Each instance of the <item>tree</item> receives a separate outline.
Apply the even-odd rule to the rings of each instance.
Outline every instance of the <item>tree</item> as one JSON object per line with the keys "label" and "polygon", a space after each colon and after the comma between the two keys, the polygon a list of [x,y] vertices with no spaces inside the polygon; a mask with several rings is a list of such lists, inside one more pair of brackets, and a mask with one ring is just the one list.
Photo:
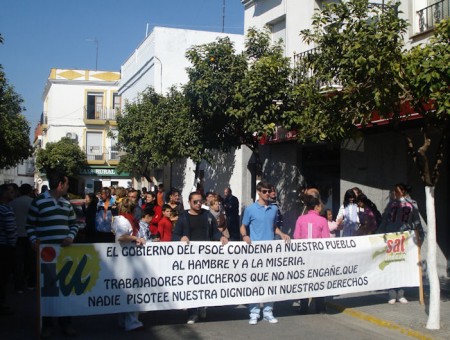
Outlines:
{"label": "tree", "polygon": [[[341,140],[355,135],[359,127],[364,127],[371,122],[375,114],[395,124],[407,115],[403,110],[405,103],[411,104],[422,114],[424,126],[424,143],[416,152],[411,138],[407,137],[408,150],[418,165],[425,187],[427,211],[429,255],[427,267],[430,274],[430,285],[431,291],[429,328],[439,328],[439,283],[437,278],[435,256],[436,245],[435,232],[434,189],[439,173],[439,166],[442,162],[445,134],[438,151],[436,165],[431,173],[427,152],[431,142],[427,130],[435,121],[446,122],[449,112],[449,47],[448,24],[443,24],[442,33],[425,48],[415,48],[405,57],[402,41],[407,26],[406,22],[398,17],[397,9],[400,2],[390,0],[386,5],[378,6],[371,5],[365,0],[352,0],[329,5],[321,12],[314,15],[312,29],[301,31],[305,41],[317,45],[317,50],[304,56],[300,62],[300,68],[296,70],[297,81],[293,98],[299,104],[300,112],[296,120],[299,140]],[[448,131],[447,125],[443,130]]]}
{"label": "tree", "polygon": [[184,94],[172,87],[166,97],[156,93],[153,88],[148,87],[139,97],[136,103],[126,103],[123,113],[117,116],[118,130],[118,146],[127,154],[122,157],[118,167],[120,171],[128,171],[135,176],[144,176],[149,180],[152,170],[186,157],[190,157],[195,160],[201,159],[204,149],[198,138],[198,129],[199,125],[188,116]]}
{"label": "tree", "polygon": [[36,162],[38,169],[43,169],[46,173],[53,170],[57,170],[62,172],[71,177],[78,175],[87,161],[85,152],[81,150],[77,142],[67,137],[63,137],[60,141],[47,143],[44,149],[39,149],[37,153]]}
{"label": "tree", "polygon": [[150,170],[156,165],[152,157],[152,151],[150,143],[154,135],[151,121],[151,117],[156,115],[156,110],[158,103],[162,100],[162,96],[156,93],[153,88],[148,88],[141,94],[135,103],[125,103],[124,109],[122,113],[117,114],[118,134],[118,141],[117,146],[126,153],[120,160],[118,167],[118,171],[126,171],[136,177],[150,177]]}
{"label": "tree", "polygon": [[272,43],[268,30],[261,31],[251,28],[247,33],[245,56],[248,60],[249,66],[245,73],[244,77],[238,86],[235,96],[239,104],[237,109],[230,113],[237,123],[238,132],[242,143],[250,147],[253,151],[257,151],[261,138],[273,134],[277,126],[291,126],[291,111],[287,110],[288,95],[291,89],[290,84],[291,71],[289,59],[283,56],[282,40]]}
{"label": "tree", "polygon": [[189,114],[192,120],[199,124],[199,136],[205,149],[215,149],[227,152],[241,144],[240,137],[235,132],[235,123],[230,116],[231,109],[236,108],[235,94],[237,90],[237,84],[242,81],[248,64],[242,54],[236,54],[233,42],[228,37],[224,38],[218,38],[216,42],[192,47],[185,53],[192,66],[187,68],[189,80],[184,87],[184,92],[189,108]]}
{"label": "tree", "polygon": [[[448,131],[448,122],[450,111],[450,70],[448,66],[450,62],[450,20],[444,20],[435,27],[435,34],[425,46],[416,46],[406,53],[404,60],[404,82],[408,88],[408,98],[417,112],[421,113],[424,121],[424,143],[416,150],[411,139],[408,139],[408,149],[416,164],[425,187],[428,232],[427,239],[428,243],[427,266],[430,285],[430,309],[427,329],[440,329],[440,287],[436,262],[436,223],[434,197],[434,191],[440,175],[440,167],[443,162],[444,154],[444,149]],[[442,137],[438,146],[433,170],[428,155],[428,151],[432,141],[429,137],[428,130],[432,127],[440,129]]]}
{"label": "tree", "polygon": [[401,113],[402,101],[404,90],[400,81],[398,69],[402,59],[403,47],[402,34],[406,32],[407,22],[397,16],[398,2],[389,1],[386,5],[370,6],[368,0],[353,0],[346,2],[332,3],[313,16],[312,27],[301,32],[304,41],[316,47],[313,52],[305,54],[298,62],[295,74],[296,83],[293,94],[293,99],[301,113],[294,119],[300,141],[339,140],[357,133],[357,125],[364,126],[372,121],[374,113],[397,121]]}
{"label": "tree", "polygon": [[[19,162],[24,160],[31,156],[32,152],[32,147],[29,138],[30,127],[28,122],[21,112],[25,110],[22,106],[23,100],[20,95],[16,93],[13,86],[8,83],[2,65],[0,65],[0,146],[0,168],[7,168],[15,166]],[[3,38],[0,34],[0,43],[3,43]]]}
{"label": "tree", "polygon": [[282,42],[272,44],[268,31],[259,31],[251,28],[247,33],[246,48],[243,53],[236,53],[233,45],[228,38],[220,39],[213,43],[193,47],[188,51],[187,56],[192,65],[188,70],[189,81],[185,88],[185,92],[189,105],[192,119],[203,126],[200,132],[200,140],[207,149],[216,149],[227,152],[232,148],[238,148],[242,145],[248,146],[253,152],[255,160],[255,169],[254,173],[257,179],[261,176],[261,167],[258,150],[261,138],[274,132],[277,125],[285,125],[287,116],[283,108],[289,87],[290,71],[289,60],[283,56]]}

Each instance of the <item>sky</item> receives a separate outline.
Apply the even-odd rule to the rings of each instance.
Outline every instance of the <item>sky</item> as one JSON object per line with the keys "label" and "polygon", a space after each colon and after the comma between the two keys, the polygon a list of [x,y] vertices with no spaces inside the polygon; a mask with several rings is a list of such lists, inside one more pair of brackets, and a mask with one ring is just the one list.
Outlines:
{"label": "sky", "polygon": [[[97,69],[105,71],[120,71],[120,66],[139,45],[154,26],[161,26],[222,32],[224,0],[36,0],[2,0],[0,7],[0,32],[5,42],[0,47],[0,61],[9,83],[24,100],[23,106],[27,109],[23,113],[29,121],[32,135],[43,110],[42,94],[51,68],[74,69],[95,69],[97,60]],[[244,7],[240,0],[225,0],[225,19],[224,32],[244,34]],[[97,51],[95,38],[98,42],[98,56]]]}

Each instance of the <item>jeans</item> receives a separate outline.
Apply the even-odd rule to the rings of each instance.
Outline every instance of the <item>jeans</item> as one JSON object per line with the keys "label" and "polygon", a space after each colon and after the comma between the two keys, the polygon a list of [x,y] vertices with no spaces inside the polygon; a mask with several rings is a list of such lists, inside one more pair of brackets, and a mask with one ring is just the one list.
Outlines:
{"label": "jeans", "polygon": [[[259,303],[257,304],[250,304],[249,306],[250,318],[259,318],[260,316],[260,305]],[[263,316],[269,315],[273,315],[273,305],[275,305],[271,302],[269,303],[263,303]]]}

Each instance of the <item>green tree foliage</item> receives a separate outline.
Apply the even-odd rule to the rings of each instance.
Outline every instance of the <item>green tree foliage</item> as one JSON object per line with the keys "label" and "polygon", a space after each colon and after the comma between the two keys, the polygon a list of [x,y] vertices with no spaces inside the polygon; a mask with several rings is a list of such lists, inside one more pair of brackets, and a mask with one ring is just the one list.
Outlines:
{"label": "green tree foliage", "polygon": [[201,159],[204,149],[198,139],[198,124],[189,117],[184,95],[173,87],[165,97],[156,93],[153,88],[149,87],[139,97],[138,101],[134,103],[126,103],[123,113],[117,116],[118,130],[118,146],[127,154],[120,158],[119,171],[127,171],[136,176],[144,176],[149,178],[152,169],[160,167],[186,157],[190,157],[195,160]]}
{"label": "green tree foliage", "polygon": [[46,173],[53,170],[57,170],[67,174],[67,176],[77,176],[87,161],[85,152],[81,150],[77,142],[67,137],[63,137],[60,141],[47,143],[44,149],[39,149],[37,153],[36,162],[38,169],[43,169]]}
{"label": "green tree foliage", "polygon": [[[8,83],[2,65],[0,65],[0,153],[0,168],[7,168],[12,167],[21,161],[26,159],[32,155],[32,147],[29,138],[30,127],[28,122],[21,112],[25,110],[22,106],[23,100],[20,95],[16,93],[13,86]],[[0,34],[0,43],[3,43],[3,39]]]}
{"label": "green tree foliage", "polygon": [[238,122],[238,130],[244,143],[254,150],[256,149],[260,139],[264,136],[273,134],[277,126],[290,126],[292,111],[287,110],[289,99],[288,95],[291,90],[291,71],[289,59],[284,56],[283,52],[282,41],[271,43],[270,35],[268,30],[261,31],[251,28],[247,33],[245,55],[248,61],[249,66],[245,73],[244,77],[238,86],[235,96],[239,104],[238,109],[232,111],[232,115]]}
{"label": "green tree foliage", "polygon": [[[408,99],[417,112],[421,113],[424,120],[424,142],[416,152],[412,140],[408,139],[409,152],[418,166],[420,175],[426,186],[435,186],[439,177],[440,166],[443,162],[445,144],[448,132],[448,123],[450,111],[450,43],[450,20],[443,20],[435,28],[434,35],[427,44],[414,47],[404,55],[404,83],[408,90]],[[433,169],[426,154],[431,143],[428,136],[431,128],[440,129],[442,137],[438,146]]]}
{"label": "green tree foliage", "polygon": [[268,31],[259,31],[252,28],[247,33],[245,49],[244,53],[236,53],[233,44],[228,38],[220,39],[213,43],[193,47],[187,53],[187,57],[192,65],[188,70],[189,81],[185,88],[185,92],[189,105],[192,119],[202,124],[201,139],[205,147],[227,151],[232,147],[239,147],[244,144],[256,151],[259,144],[259,139],[266,135],[274,132],[276,125],[287,125],[286,112],[282,109],[289,90],[290,69],[288,58],[284,57],[280,41],[272,45]]}
{"label": "green tree foliage", "polygon": [[186,69],[190,80],[185,86],[184,91],[189,107],[190,118],[199,125],[199,137],[205,149],[214,149],[226,151],[241,145],[240,137],[236,132],[237,125],[230,115],[231,111],[236,108],[235,94],[237,90],[237,86],[242,80],[247,67],[247,62],[242,54],[237,54],[233,44],[227,36],[211,43],[193,47],[187,51],[186,56],[192,65]]}
{"label": "green tree foliage", "polygon": [[408,98],[417,110],[432,120],[447,120],[450,113],[450,86],[449,82],[450,78],[450,20],[447,19],[440,22],[435,28],[434,35],[427,44],[414,47],[405,54],[405,82],[408,86],[410,97]]}
{"label": "green tree foliage", "polygon": [[338,140],[356,133],[357,125],[364,126],[372,120],[374,112],[383,117],[398,118],[404,94],[404,89],[399,78],[399,68],[401,64],[403,51],[403,41],[402,34],[406,32],[407,22],[398,16],[398,2],[388,0],[384,6],[370,5],[368,0],[351,0],[346,2],[332,3],[313,16],[312,28],[301,32],[303,40],[317,49],[298,59],[295,75],[296,83],[293,94],[293,100],[301,112],[295,120],[300,141]]}

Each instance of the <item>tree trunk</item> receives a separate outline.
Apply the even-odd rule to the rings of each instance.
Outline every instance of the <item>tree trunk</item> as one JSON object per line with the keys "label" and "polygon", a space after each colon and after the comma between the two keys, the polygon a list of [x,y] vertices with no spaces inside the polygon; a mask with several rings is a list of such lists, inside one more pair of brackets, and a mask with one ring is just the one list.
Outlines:
{"label": "tree trunk", "polygon": [[427,239],[428,250],[427,255],[427,270],[429,279],[430,287],[429,315],[426,327],[428,329],[440,329],[440,285],[437,270],[437,259],[436,252],[437,248],[436,231],[435,205],[434,196],[435,186],[425,186],[426,203],[427,223],[428,228]]}

